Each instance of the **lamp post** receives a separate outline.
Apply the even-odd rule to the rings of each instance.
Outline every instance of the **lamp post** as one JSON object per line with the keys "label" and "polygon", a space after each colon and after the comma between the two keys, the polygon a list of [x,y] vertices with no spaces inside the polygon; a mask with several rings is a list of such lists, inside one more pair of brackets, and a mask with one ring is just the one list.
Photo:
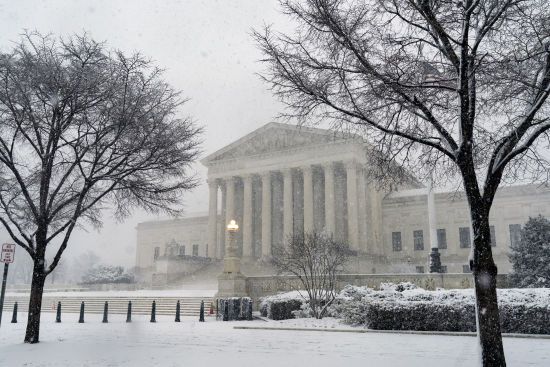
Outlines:
{"label": "lamp post", "polygon": [[441,259],[438,247],[436,220],[435,203],[434,193],[433,188],[433,179],[431,176],[428,187],[427,199],[428,209],[428,220],[430,239],[431,250],[429,256],[429,273],[441,273]]}
{"label": "lamp post", "polygon": [[239,227],[235,220],[231,220],[227,225],[226,229],[229,235],[229,239],[226,250],[224,261],[224,273],[233,273],[237,274],[240,273],[240,258],[238,257],[235,237],[239,229]]}
{"label": "lamp post", "polygon": [[218,297],[239,297],[246,296],[246,277],[241,272],[241,260],[239,256],[236,241],[236,235],[239,229],[239,227],[235,220],[230,220],[226,228],[229,236],[225,252],[223,273],[218,278]]}

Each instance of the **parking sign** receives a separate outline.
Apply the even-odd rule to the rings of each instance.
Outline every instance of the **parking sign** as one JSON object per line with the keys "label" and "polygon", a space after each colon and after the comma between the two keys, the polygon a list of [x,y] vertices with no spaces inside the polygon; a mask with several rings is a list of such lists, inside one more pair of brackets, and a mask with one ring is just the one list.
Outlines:
{"label": "parking sign", "polygon": [[15,244],[10,244],[6,243],[2,245],[1,255],[0,258],[0,262],[7,263],[11,263],[14,261],[15,249]]}

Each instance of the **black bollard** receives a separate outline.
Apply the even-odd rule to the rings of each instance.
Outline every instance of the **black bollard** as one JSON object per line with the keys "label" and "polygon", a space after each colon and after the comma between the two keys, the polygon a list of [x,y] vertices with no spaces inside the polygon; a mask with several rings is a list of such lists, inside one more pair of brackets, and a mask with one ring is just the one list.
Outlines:
{"label": "black bollard", "polygon": [[61,323],[61,303],[62,302],[58,301],[56,313],[56,323]]}
{"label": "black bollard", "polygon": [[252,321],[253,319],[252,313],[253,311],[253,306],[252,301],[251,299],[248,303],[247,315],[247,319],[248,321]]}
{"label": "black bollard", "polygon": [[176,309],[175,322],[180,322],[180,301],[178,300],[176,305]]}
{"label": "black bollard", "polygon": [[219,320],[219,299],[216,299],[216,320]]}
{"label": "black bollard", "polygon": [[150,321],[151,323],[155,323],[156,321],[156,301],[153,301],[152,306],[151,313],[151,317]]}
{"label": "black bollard", "polygon": [[84,310],[85,304],[84,306],[84,301],[81,302],[80,310],[80,314],[78,323],[84,323]]}
{"label": "black bollard", "polygon": [[228,300],[224,300],[222,301],[223,317],[223,321],[229,321],[229,307]]}
{"label": "black bollard", "polygon": [[13,307],[13,311],[11,323],[17,323],[17,312],[18,306],[17,302],[15,302]]}
{"label": "black bollard", "polygon": [[127,317],[126,321],[127,323],[132,322],[132,315],[131,317],[132,311],[132,302],[130,301],[128,302]]}
{"label": "black bollard", "polygon": [[199,322],[203,322],[205,321],[204,316],[204,301],[201,301],[200,309],[200,313]]}
{"label": "black bollard", "polygon": [[108,303],[106,300],[104,306],[103,318],[102,323],[108,323]]}

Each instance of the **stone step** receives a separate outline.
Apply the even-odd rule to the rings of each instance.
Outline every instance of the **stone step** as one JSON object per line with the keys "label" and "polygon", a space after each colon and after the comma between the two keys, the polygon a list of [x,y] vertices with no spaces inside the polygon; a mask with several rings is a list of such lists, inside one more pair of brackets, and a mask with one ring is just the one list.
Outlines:
{"label": "stone step", "polygon": [[[156,313],[160,315],[175,315],[176,306],[178,299],[180,302],[180,312],[182,316],[190,316],[199,315],[201,301],[204,300],[205,304],[205,313],[209,314],[210,304],[214,301],[210,298],[201,298],[197,297],[189,298],[164,298],[142,297],[131,298],[131,297],[112,297],[107,298],[103,297],[58,297],[56,298],[44,297],[42,304],[42,312],[56,312],[57,301],[61,301],[62,313],[79,313],[81,302],[84,301],[85,305],[85,313],[102,313],[104,308],[105,301],[108,301],[109,313],[118,314],[125,314],[127,310],[128,301],[132,300],[132,314],[150,314],[153,301],[156,301]],[[4,306],[4,312],[10,312],[13,308],[13,303],[18,302],[18,311],[24,312],[28,310],[29,297],[7,297]]]}

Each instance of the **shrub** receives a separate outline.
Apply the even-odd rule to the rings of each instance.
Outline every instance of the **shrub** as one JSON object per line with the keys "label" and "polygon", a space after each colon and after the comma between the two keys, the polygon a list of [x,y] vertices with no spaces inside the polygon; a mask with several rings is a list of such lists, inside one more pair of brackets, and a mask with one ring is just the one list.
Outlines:
{"label": "shrub", "polygon": [[[476,330],[475,308],[475,297],[472,289],[426,291],[406,284],[391,284],[387,283],[379,291],[367,287],[347,286],[338,294],[327,315],[341,319],[345,323],[380,330],[456,331],[468,331],[472,332]],[[499,289],[498,293],[501,327],[503,332],[511,333],[550,334],[550,289]],[[275,317],[300,317],[307,316],[307,304],[300,297],[298,291],[265,298],[263,304],[266,315],[274,303],[282,302],[282,306],[275,306],[276,312]]]}
{"label": "shrub", "polygon": [[519,243],[515,244],[511,247],[510,260],[513,266],[513,272],[508,276],[514,285],[521,288],[526,287],[550,287],[550,221],[539,214],[539,217],[529,218],[521,232],[521,237]]}
{"label": "shrub", "polygon": [[[290,292],[286,294],[263,297],[260,301],[260,312],[262,316],[275,320],[282,320],[295,318],[295,313],[301,310],[302,306],[306,304],[306,301],[300,296],[299,292]],[[303,316],[304,314],[298,315]]]}
{"label": "shrub", "polygon": [[446,304],[438,304],[427,302],[409,302],[397,303],[377,301],[365,305],[364,317],[361,324],[369,328],[377,330],[408,330],[431,331],[476,331],[475,310],[473,304],[462,304],[458,305]]}
{"label": "shrub", "polygon": [[[361,325],[372,329],[385,330],[453,331],[476,331],[475,308],[475,299],[473,290],[441,290],[431,291],[389,285],[382,290],[377,291],[364,287],[347,286],[338,296],[331,313],[335,316],[341,318],[343,322],[353,325]],[[542,289],[502,289],[498,291],[501,326],[503,332],[513,333],[550,334],[550,290]]]}
{"label": "shrub", "polygon": [[271,304],[270,311],[271,311],[269,317],[274,320],[280,320],[291,319],[295,317],[293,311],[297,311],[301,309],[302,303],[300,300],[281,300],[279,301],[275,301]]}
{"label": "shrub", "polygon": [[83,284],[98,284],[121,283],[134,283],[134,278],[133,274],[126,273],[123,267],[119,266],[99,265],[91,269],[83,276],[82,281]]}

